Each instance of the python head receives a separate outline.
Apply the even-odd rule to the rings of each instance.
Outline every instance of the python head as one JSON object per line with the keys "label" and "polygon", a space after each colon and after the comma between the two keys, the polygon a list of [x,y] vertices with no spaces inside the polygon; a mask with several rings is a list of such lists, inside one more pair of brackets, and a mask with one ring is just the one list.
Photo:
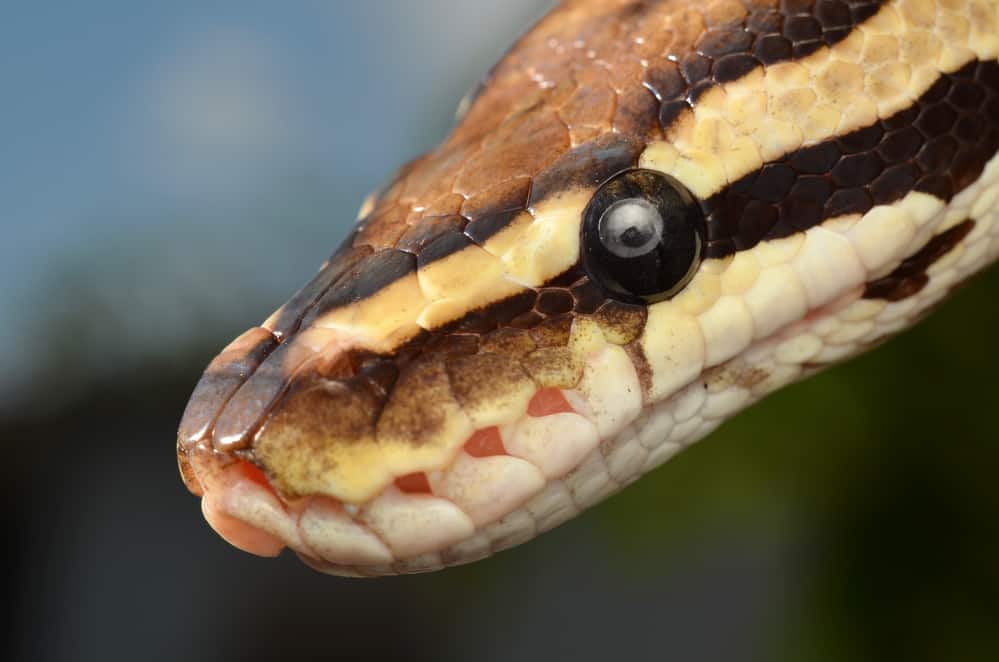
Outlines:
{"label": "python head", "polygon": [[619,490],[773,390],[855,354],[908,326],[955,284],[993,260],[999,247],[994,199],[999,188],[999,78],[996,6],[989,1],[788,3],[765,0],[718,0],[708,3],[583,0],[563,3],[519,40],[493,71],[441,147],[403,167],[391,183],[364,202],[354,232],[301,290],[267,320],[238,337],[208,366],[183,416],[177,446],[181,473],[214,530],[240,549],[269,557],[289,546],[313,567],[334,574],[368,576],[426,571],[480,559],[556,526]]}

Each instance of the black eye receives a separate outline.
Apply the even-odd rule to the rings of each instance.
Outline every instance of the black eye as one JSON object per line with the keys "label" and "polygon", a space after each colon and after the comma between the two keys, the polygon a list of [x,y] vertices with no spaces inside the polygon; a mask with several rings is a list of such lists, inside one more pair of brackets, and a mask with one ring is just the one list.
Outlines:
{"label": "black eye", "polygon": [[653,303],[669,298],[681,290],[693,276],[700,262],[704,218],[700,208],[693,196],[673,177],[651,170],[635,169],[618,173],[599,188],[584,211],[582,230],[582,251],[584,268],[591,279],[602,287],[613,297],[624,301]]}

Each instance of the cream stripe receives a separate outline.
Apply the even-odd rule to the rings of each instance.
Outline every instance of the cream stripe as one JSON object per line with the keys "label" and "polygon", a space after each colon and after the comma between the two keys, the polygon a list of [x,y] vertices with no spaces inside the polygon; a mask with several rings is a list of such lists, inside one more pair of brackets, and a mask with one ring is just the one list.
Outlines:
{"label": "cream stripe", "polygon": [[357,347],[384,353],[390,352],[423,329],[433,329],[459,318],[468,312],[494,303],[532,287],[539,287],[575,264],[579,254],[579,220],[593,190],[585,189],[554,196],[537,205],[531,214],[523,212],[511,225],[488,240],[482,248],[472,246],[421,268],[417,273],[405,276],[368,298],[329,312],[315,321],[317,327],[337,330]]}

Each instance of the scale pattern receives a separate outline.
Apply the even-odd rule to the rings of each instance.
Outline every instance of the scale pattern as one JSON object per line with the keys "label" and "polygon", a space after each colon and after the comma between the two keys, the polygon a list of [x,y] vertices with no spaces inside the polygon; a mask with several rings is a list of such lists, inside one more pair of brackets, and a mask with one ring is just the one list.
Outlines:
{"label": "scale pattern", "polygon": [[999,125],[989,118],[999,117],[999,63],[973,61],[951,74],[942,75],[913,105],[862,129],[796,150],[731,184],[704,204],[708,212],[709,254],[716,256],[750,248],[759,242],[805,231],[828,219],[851,214],[864,214],[875,206],[893,203],[912,190],[927,192],[946,201],[978,179],[987,161],[999,150]]}

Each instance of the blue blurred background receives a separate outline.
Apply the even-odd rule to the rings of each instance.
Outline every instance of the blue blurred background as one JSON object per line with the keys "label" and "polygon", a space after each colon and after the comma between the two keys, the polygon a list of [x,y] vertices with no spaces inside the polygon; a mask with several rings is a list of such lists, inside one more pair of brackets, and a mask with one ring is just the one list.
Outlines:
{"label": "blue blurred background", "polygon": [[542,0],[425,0],[135,3],[106,0],[89,3],[25,3],[6,7],[0,27],[0,219],[0,428],[6,545],[7,660],[396,659],[418,660],[607,659],[775,660],[999,659],[999,461],[996,396],[999,279],[995,270],[974,281],[917,330],[859,360],[778,394],[603,506],[535,542],[476,565],[430,575],[369,582],[317,576],[289,556],[265,562],[230,549],[202,522],[197,502],[180,484],[174,461],[174,435],[180,412],[204,365],[231,337],[261,320],[302,284],[347,233],[361,199],[404,162],[444,137],[458,101],[517,34],[546,9]]}

